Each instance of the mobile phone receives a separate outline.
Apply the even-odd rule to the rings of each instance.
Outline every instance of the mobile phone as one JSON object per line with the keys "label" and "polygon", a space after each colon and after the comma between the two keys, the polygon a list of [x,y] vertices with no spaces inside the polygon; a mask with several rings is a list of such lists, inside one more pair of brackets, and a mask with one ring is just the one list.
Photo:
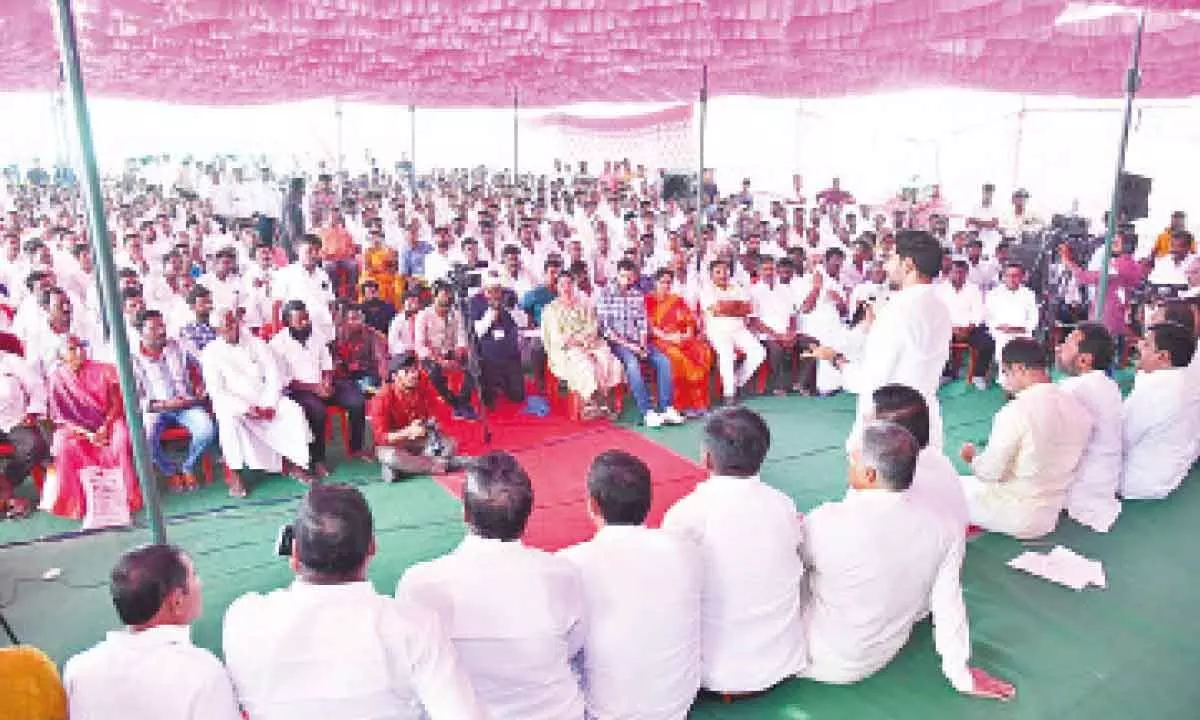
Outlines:
{"label": "mobile phone", "polygon": [[276,542],[276,554],[281,557],[291,557],[293,553],[294,535],[294,527],[290,524],[285,524],[280,528]]}

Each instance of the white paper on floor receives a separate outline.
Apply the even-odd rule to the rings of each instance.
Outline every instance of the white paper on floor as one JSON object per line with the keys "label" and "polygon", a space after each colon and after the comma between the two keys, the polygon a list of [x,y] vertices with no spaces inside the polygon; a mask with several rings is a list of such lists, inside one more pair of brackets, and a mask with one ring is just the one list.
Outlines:
{"label": "white paper on floor", "polygon": [[1090,584],[1105,589],[1106,581],[1103,565],[1098,561],[1090,559],[1062,546],[1055,546],[1050,552],[1043,554],[1027,551],[1006,563],[1011,567],[1079,591]]}

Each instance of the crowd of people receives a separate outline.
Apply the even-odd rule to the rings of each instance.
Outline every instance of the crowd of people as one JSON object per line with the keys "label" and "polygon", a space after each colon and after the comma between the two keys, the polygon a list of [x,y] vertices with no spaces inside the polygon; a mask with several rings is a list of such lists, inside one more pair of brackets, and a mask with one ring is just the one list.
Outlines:
{"label": "crowd of people", "polygon": [[[108,228],[119,274],[118,304],[124,318],[146,431],[155,467],[172,489],[186,491],[213,479],[202,477],[206,451],[219,445],[231,496],[249,493],[244,471],[283,472],[306,484],[329,475],[325,430],[331,412],[345,416],[349,457],[379,460],[384,476],[444,469],[446,460],[423,453],[431,404],[446,403],[456,418],[470,420],[502,398],[517,403],[559,381],[580,398],[583,418],[612,416],[627,389],[647,427],[682,423],[753,389],[772,394],[868,393],[889,370],[886,355],[897,339],[872,330],[886,306],[930,320],[931,302],[949,308],[954,352],[939,374],[914,385],[935,405],[937,384],[960,373],[965,348],[974,385],[987,388],[991,369],[1011,339],[1032,337],[1040,322],[1038,301],[1006,239],[1041,226],[1022,189],[1013,193],[1011,207],[998,207],[989,183],[972,211],[953,216],[936,186],[924,201],[909,193],[885,205],[863,206],[837,180],[820,194],[761,202],[746,181],[739,192],[722,198],[707,174],[699,216],[685,198],[661,198],[662,176],[612,161],[597,175],[558,163],[552,175],[511,179],[476,173],[394,178],[375,169],[358,177],[321,172],[310,189],[300,177],[281,186],[267,167],[256,180],[226,159],[206,166],[186,160],[164,173],[128,174],[105,183]],[[55,483],[41,507],[70,518],[86,514],[86,488],[99,471],[119,480],[131,510],[141,503],[83,210],[76,187],[51,185],[42,177],[11,180],[1,195],[4,262],[0,267],[0,327],[9,461],[0,488],[4,515],[20,518],[32,509],[28,499],[11,491],[36,468],[53,462]],[[1131,331],[1129,290],[1149,272],[1154,281],[1196,288],[1200,271],[1184,215],[1177,213],[1148,258],[1135,261],[1126,234],[1114,242],[1104,325],[1122,343]],[[924,231],[943,249],[934,292],[891,297],[903,276],[898,237]],[[1077,291],[1098,283],[1100,253],[1084,266],[1064,252]],[[400,363],[417,369],[405,390],[392,382]],[[162,449],[182,436],[189,446],[180,460]],[[908,354],[894,361],[927,368],[932,358]],[[467,372],[469,349],[478,352],[480,373]]]}
{"label": "crowd of people", "polygon": [[[1016,190],[1011,210],[995,208],[990,184],[972,212],[951,219],[939,194],[872,212],[836,182],[807,205],[803,196],[757,209],[749,183],[726,199],[705,183],[702,216],[660,193],[656,179],[623,163],[608,163],[600,175],[561,172],[514,185],[470,175],[428,179],[416,188],[374,172],[353,180],[320,175],[311,193],[295,182],[281,199],[270,182],[227,181],[216,166],[200,180],[186,163],[169,189],[129,178],[108,187],[109,212],[141,408],[157,468],[180,491],[194,487],[204,450],[219,443],[231,495],[247,494],[244,469],[286,473],[311,485],[292,526],[292,586],[238,599],[224,615],[224,662],[190,644],[185,630],[201,610],[199,579],[186,552],[170,546],[141,547],[124,555],[112,574],[113,601],[125,627],[67,664],[64,679],[74,717],[307,717],[682,718],[701,689],[736,699],[797,676],[833,683],[854,683],[885,667],[929,613],[945,678],[959,692],[1007,700],[1015,688],[970,664],[969,625],[959,580],[969,525],[1029,540],[1053,531],[1063,511],[1093,530],[1108,531],[1125,500],[1166,498],[1200,455],[1200,403],[1194,294],[1200,271],[1185,218],[1176,216],[1147,259],[1136,259],[1128,233],[1114,242],[1111,264],[1062,255],[1078,291],[1110,276],[1103,319],[1063,328],[1053,347],[1035,335],[1044,318],[1006,239],[1040,224]],[[78,201],[69,189],[11,186],[3,227],[12,339],[0,357],[9,459],[2,499],[11,515],[27,510],[11,491],[34,466],[52,457],[58,477],[52,512],[79,517],[89,468],[119,471],[132,507],[140,501],[110,347],[105,338]],[[585,483],[596,537],[555,555],[522,543],[535,492],[515,457],[502,453],[459,459],[433,421],[440,405],[467,422],[483,407],[545,393],[552,382],[579,396],[584,418],[609,417],[624,386],[649,428],[705,416],[702,459],[711,476],[669,510],[659,531],[645,528],[653,484],[645,464],[620,450],[597,456]],[[463,469],[466,537],[454,552],[406,570],[392,598],[379,595],[364,577],[377,548],[370,510],[356,489],[327,483],[326,425],[330,411],[345,413],[349,456],[375,459],[385,479]],[[754,380],[769,395],[857,393],[846,496],[804,514],[758,476],[771,442],[764,419],[738,404]],[[970,356],[971,383],[987,388],[993,370],[1011,400],[996,414],[987,443],[957,451],[972,473],[960,477],[944,450],[938,387],[961,371],[960,350]],[[1183,290],[1135,323],[1127,291],[1149,274]],[[1123,346],[1136,353],[1135,387],[1124,400],[1111,375]],[[184,427],[190,445],[181,463],[160,451],[169,428]]]}

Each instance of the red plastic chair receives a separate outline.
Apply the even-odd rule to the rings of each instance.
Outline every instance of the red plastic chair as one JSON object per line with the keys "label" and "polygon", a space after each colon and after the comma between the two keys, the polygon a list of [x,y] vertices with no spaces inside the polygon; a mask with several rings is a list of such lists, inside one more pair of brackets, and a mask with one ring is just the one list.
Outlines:
{"label": "red plastic chair", "polygon": [[[166,429],[159,438],[163,442],[178,442],[189,443],[191,440],[190,432],[184,427],[177,426]],[[200,479],[203,484],[208,484],[212,482],[214,478],[213,461],[210,453],[206,451],[202,457],[202,471],[203,475]]]}

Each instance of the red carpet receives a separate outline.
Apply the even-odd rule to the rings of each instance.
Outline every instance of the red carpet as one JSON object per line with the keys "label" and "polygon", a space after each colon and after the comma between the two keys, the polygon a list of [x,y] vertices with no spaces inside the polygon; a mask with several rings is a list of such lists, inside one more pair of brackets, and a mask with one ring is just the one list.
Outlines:
{"label": "red carpet", "polygon": [[[546,418],[521,416],[516,407],[501,407],[492,417],[494,438],[491,449],[511,452],[517,457],[531,478],[535,495],[535,507],[524,538],[529,544],[548,550],[556,550],[590,538],[595,528],[586,513],[585,476],[593,458],[605,450],[620,449],[638,456],[650,467],[654,485],[653,503],[649,523],[657,527],[666,509],[688,492],[706,475],[700,466],[638,433],[605,421],[581,422],[568,420],[557,412]],[[459,439],[461,454],[476,455],[485,452],[479,423],[450,423],[446,424],[448,432]],[[451,475],[437,478],[442,485],[456,496],[461,496],[462,475]]]}

